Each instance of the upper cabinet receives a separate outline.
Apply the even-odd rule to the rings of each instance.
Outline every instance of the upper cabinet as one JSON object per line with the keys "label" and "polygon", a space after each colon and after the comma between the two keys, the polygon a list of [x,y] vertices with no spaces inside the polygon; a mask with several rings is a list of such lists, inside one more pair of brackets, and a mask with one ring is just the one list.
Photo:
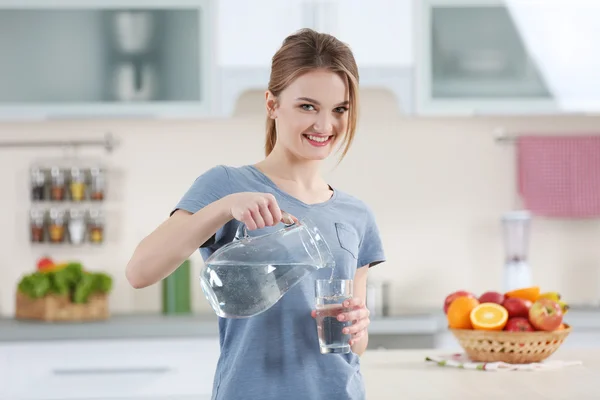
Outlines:
{"label": "upper cabinet", "polygon": [[285,37],[297,30],[306,27],[332,34],[350,45],[360,67],[405,66],[413,64],[412,15],[412,0],[371,0],[367,2],[363,0],[255,0],[244,2],[237,0],[219,0],[217,5],[218,9],[218,65],[224,67],[261,67],[270,66],[272,56],[281,45]]}
{"label": "upper cabinet", "polygon": [[411,67],[414,62],[412,31],[413,31],[413,0],[342,0],[336,2],[336,17],[330,22],[331,26],[330,31],[343,41],[349,44],[353,51],[360,68],[392,68]]}
{"label": "upper cabinet", "polygon": [[597,21],[600,16],[600,4],[583,0],[559,0],[549,5],[544,1],[498,0],[425,0],[417,2],[415,25],[416,75],[416,106],[418,114],[530,114],[553,113],[594,113],[600,111],[600,57],[595,39],[600,33]]}
{"label": "upper cabinet", "polygon": [[374,87],[387,89],[394,93],[403,111],[412,109],[413,66],[414,62],[412,34],[413,0],[288,0],[255,0],[242,2],[238,0],[218,0],[218,29],[219,101],[221,113],[229,116],[234,110],[236,101],[242,93],[248,90],[267,89],[272,58],[286,37],[301,28],[312,28],[320,32],[331,33],[350,46],[358,64],[362,87]]}
{"label": "upper cabinet", "polygon": [[214,67],[211,4],[210,0],[172,0],[168,1],[144,0],[63,0],[56,2],[45,0],[0,0],[0,118],[18,119],[49,118],[202,116],[210,113],[212,93],[214,89],[211,85]]}
{"label": "upper cabinet", "polygon": [[216,4],[218,17],[216,42],[218,51],[217,58],[219,67],[230,68],[252,68],[270,66],[272,56],[281,45],[284,38],[291,33],[303,27],[306,8],[303,9],[304,0],[253,0],[249,1],[229,0],[218,0]]}

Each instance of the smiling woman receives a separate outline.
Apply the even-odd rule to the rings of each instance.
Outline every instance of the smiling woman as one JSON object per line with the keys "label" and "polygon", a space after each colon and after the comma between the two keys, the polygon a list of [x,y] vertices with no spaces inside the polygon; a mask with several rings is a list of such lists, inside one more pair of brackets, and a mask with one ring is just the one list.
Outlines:
{"label": "smiling woman", "polygon": [[[373,211],[360,200],[329,185],[320,173],[321,163],[337,149],[342,149],[342,159],[349,150],[354,137],[357,117],[358,70],[350,48],[331,35],[304,29],[286,38],[272,60],[272,71],[265,98],[267,116],[265,158],[255,164],[236,167],[219,165],[201,174],[173,209],[169,218],[139,244],[127,267],[127,277],[134,288],[153,284],[168,275],[198,248],[205,260],[222,246],[232,241],[240,224],[245,224],[248,230],[271,229],[282,221],[282,209],[299,220],[309,218],[317,227],[330,248],[335,259],[335,270],[321,268],[289,290],[275,305],[259,315],[245,319],[219,318],[220,356],[214,380],[213,399],[304,400],[308,399],[363,400],[366,396],[358,357],[365,351],[368,341],[369,311],[365,308],[366,284],[369,268],[386,260]],[[315,280],[332,278],[351,280],[353,294],[336,319],[345,322],[343,334],[350,338],[344,353],[321,354],[315,318]],[[285,266],[276,266],[285,274]]]}

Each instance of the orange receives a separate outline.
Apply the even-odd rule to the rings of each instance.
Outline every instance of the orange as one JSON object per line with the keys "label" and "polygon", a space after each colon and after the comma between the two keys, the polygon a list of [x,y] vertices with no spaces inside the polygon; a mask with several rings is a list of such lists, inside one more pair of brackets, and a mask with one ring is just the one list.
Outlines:
{"label": "orange", "polygon": [[522,288],[510,291],[505,293],[505,296],[508,297],[519,298],[531,301],[531,302],[535,302],[538,298],[540,294],[540,288],[537,286],[531,286],[533,287]]}
{"label": "orange", "polygon": [[447,311],[447,318],[450,329],[471,329],[473,328],[471,323],[470,316],[471,311],[479,304],[478,300],[474,298],[465,296],[461,296],[452,301]]}
{"label": "orange", "polygon": [[494,303],[481,303],[470,312],[470,319],[474,329],[483,330],[502,330],[505,326],[508,320],[508,311],[501,305]]}

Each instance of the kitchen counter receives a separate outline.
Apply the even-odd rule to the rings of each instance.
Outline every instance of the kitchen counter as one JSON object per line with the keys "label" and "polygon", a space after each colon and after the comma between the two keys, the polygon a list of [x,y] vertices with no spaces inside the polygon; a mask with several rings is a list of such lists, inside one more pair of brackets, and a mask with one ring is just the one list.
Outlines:
{"label": "kitchen counter", "polygon": [[[173,316],[168,316],[160,314],[134,314],[132,315],[115,315],[106,321],[82,322],[69,322],[45,323],[47,322],[17,320],[9,318],[0,319],[0,342],[5,341],[68,340],[87,339],[170,338],[218,337],[218,318],[213,314]],[[433,312],[419,311],[413,311],[400,316],[377,319],[373,319],[369,332],[374,335],[424,335],[439,332],[444,325],[442,316]]]}
{"label": "kitchen counter", "polygon": [[[64,340],[92,339],[169,338],[197,338],[218,336],[218,318],[212,314],[169,316],[158,314],[128,314],[124,315],[114,315],[106,321],[90,322],[48,323],[36,321],[23,321],[10,318],[0,318],[0,342],[13,341]],[[447,333],[445,317],[443,312],[435,310],[405,310],[402,314],[390,317],[373,318],[369,330],[374,346],[388,346],[386,339],[401,337],[407,339],[407,347],[414,348],[434,347],[435,336]],[[566,315],[566,321],[573,327],[575,332],[600,332],[600,308],[575,307]],[[422,338],[429,338],[426,342]]]}
{"label": "kitchen counter", "polygon": [[381,400],[404,398],[413,400],[456,399],[464,400],[477,399],[495,400],[518,399],[536,400],[600,399],[600,387],[597,383],[600,373],[600,348],[591,350],[577,350],[561,348],[549,359],[582,361],[583,365],[566,367],[555,370],[539,371],[507,371],[503,372],[489,371],[465,370],[449,367],[442,367],[424,361],[426,356],[445,353],[438,350],[401,350],[367,351],[361,358],[361,368],[365,381],[368,399]]}

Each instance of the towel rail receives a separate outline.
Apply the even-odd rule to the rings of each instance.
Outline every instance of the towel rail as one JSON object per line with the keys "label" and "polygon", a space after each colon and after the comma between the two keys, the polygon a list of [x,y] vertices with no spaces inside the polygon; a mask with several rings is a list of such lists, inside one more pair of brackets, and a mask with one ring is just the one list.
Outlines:
{"label": "towel rail", "polygon": [[504,128],[498,128],[494,129],[494,136],[496,143],[505,144],[510,144],[515,142],[516,141],[516,137],[512,135],[509,135]]}

